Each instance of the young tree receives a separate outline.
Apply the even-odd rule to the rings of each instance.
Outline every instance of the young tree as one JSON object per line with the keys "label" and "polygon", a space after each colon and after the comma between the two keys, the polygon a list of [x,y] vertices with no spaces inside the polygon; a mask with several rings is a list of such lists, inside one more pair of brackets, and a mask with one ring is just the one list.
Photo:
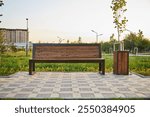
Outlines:
{"label": "young tree", "polygon": [[[118,38],[118,42],[120,42],[120,38],[121,34],[122,33],[126,30],[125,26],[126,27],[127,20],[128,21],[124,15],[124,14],[127,10],[125,7],[127,2],[125,1],[127,0],[112,0],[111,6],[110,6],[113,12],[114,23],[113,21],[114,25],[115,23],[115,28],[117,28]],[[121,50],[121,47],[120,48]]]}

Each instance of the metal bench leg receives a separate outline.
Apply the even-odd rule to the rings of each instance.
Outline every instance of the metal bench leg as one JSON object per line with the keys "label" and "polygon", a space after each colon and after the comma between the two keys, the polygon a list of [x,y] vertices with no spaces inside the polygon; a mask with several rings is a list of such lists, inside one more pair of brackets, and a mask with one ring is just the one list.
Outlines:
{"label": "metal bench leg", "polygon": [[103,60],[102,65],[102,74],[105,75],[105,60]]}
{"label": "metal bench leg", "polygon": [[33,67],[33,71],[35,71],[35,62],[32,63]]}
{"label": "metal bench leg", "polygon": [[99,66],[99,73],[101,73],[102,69],[102,65],[100,61]]}
{"label": "metal bench leg", "polygon": [[33,65],[32,61],[30,59],[29,61],[29,75],[32,75]]}
{"label": "metal bench leg", "polygon": [[102,60],[99,64],[99,72],[104,75],[105,75],[105,59],[103,62]]}

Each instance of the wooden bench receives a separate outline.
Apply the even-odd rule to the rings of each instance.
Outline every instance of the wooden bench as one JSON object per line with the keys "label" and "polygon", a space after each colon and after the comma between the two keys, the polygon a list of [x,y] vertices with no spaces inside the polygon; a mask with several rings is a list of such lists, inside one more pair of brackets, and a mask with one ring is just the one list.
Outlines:
{"label": "wooden bench", "polygon": [[99,72],[104,75],[105,73],[105,60],[106,59],[102,58],[101,52],[101,48],[100,44],[33,44],[33,50],[32,59],[29,60],[29,75],[30,75],[34,74],[31,72],[35,71],[35,63],[99,63]]}

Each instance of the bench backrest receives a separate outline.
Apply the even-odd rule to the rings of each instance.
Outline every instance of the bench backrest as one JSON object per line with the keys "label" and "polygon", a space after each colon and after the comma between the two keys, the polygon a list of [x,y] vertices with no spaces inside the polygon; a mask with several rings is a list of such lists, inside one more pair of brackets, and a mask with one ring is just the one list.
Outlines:
{"label": "bench backrest", "polygon": [[57,58],[55,59],[60,58],[101,58],[101,49],[100,44],[33,44],[33,54],[32,58],[35,59],[39,59],[37,60],[42,59],[40,60],[46,59]]}

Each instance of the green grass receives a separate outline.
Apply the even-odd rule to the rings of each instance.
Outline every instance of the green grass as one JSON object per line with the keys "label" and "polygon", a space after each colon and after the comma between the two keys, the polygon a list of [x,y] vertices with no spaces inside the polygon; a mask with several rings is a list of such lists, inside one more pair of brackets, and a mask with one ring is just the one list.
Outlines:
{"label": "green grass", "polygon": [[130,57],[129,65],[130,65],[129,69],[130,67],[130,71],[138,73],[146,76],[150,76],[150,56],[146,57],[147,56],[134,56]]}
{"label": "green grass", "polygon": [[[30,54],[27,58],[25,55],[25,52],[19,52],[15,53],[7,53],[2,55],[0,59],[0,75],[9,75],[19,71],[28,71],[28,61],[30,57],[31,59],[31,52]],[[47,64],[45,63],[39,64],[41,63],[37,64],[36,65],[36,71],[59,71],[72,72],[76,71],[79,72],[83,72],[87,71],[94,72],[98,71],[98,64],[92,63],[83,63],[85,64],[79,63],[74,64],[72,63],[67,64],[63,63],[59,63],[59,64],[55,63],[51,63]],[[138,73],[145,75],[150,75],[150,57],[149,57],[134,56],[130,57],[130,63],[129,61],[130,67],[129,65],[130,71]],[[112,66],[113,64],[113,57],[109,55],[104,55],[106,67],[106,72],[112,72],[113,70]]]}

